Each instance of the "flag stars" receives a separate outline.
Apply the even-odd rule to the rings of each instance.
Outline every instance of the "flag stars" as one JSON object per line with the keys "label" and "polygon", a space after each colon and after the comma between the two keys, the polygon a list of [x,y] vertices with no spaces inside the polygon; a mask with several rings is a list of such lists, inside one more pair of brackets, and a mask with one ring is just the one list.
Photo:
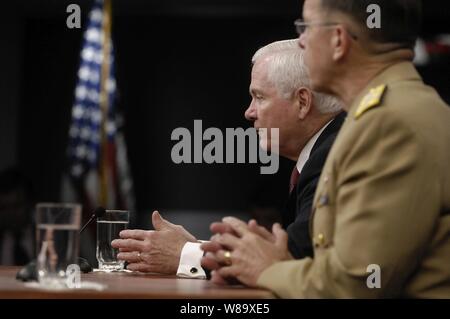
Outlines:
{"label": "flag stars", "polygon": [[96,28],[90,27],[86,32],[86,37],[85,37],[87,41],[92,42],[97,44],[101,44],[102,42],[103,32],[101,32]]}
{"label": "flag stars", "polygon": [[86,82],[90,82],[90,83],[95,85],[99,83],[100,79],[100,70],[91,68],[88,66],[84,66],[79,70],[78,75],[80,79]]}
{"label": "flag stars", "polygon": [[82,159],[86,158],[87,153],[87,149],[86,145],[82,144],[76,147],[76,151],[75,155],[80,159]]}
{"label": "flag stars", "polygon": [[92,46],[90,46],[84,49],[83,48],[81,55],[83,60],[87,62],[93,62],[97,64],[101,64],[103,60],[103,53],[101,49],[96,49]]}
{"label": "flag stars", "polygon": [[91,135],[91,142],[95,144],[99,144],[100,142],[100,134],[96,133],[95,133]]}
{"label": "flag stars", "polygon": [[75,94],[77,99],[82,100],[84,100],[86,98],[87,94],[87,90],[86,86],[82,85],[78,85],[80,86],[77,86]]}
{"label": "flag stars", "polygon": [[83,49],[81,54],[83,59],[86,61],[93,61],[95,53],[95,52],[94,48],[90,47],[86,47],[88,48]]}
{"label": "flag stars", "polygon": [[81,129],[80,137],[83,139],[88,140],[90,137],[92,133],[91,129],[88,127],[86,126]]}
{"label": "flag stars", "polygon": [[85,81],[87,81],[89,80],[91,71],[89,67],[85,66],[81,68],[80,69],[78,73],[79,78]]}
{"label": "flag stars", "polygon": [[99,110],[93,110],[91,114],[91,118],[93,122],[93,123],[97,124],[101,122],[102,116],[101,111]]}
{"label": "flag stars", "polygon": [[73,125],[70,127],[69,134],[71,138],[76,138],[78,136],[79,132],[79,128],[77,126]]}
{"label": "flag stars", "polygon": [[89,80],[92,84],[98,84],[100,81],[100,74],[99,70],[91,70]]}
{"label": "flag stars", "polygon": [[98,64],[102,64],[103,60],[103,52],[100,50],[96,50],[98,51],[94,52],[93,56],[91,61],[92,61]]}
{"label": "flag stars", "polygon": [[81,119],[83,116],[84,115],[84,111],[82,106],[77,104],[78,105],[75,105],[72,112],[72,116],[76,119]]}
{"label": "flag stars", "polygon": [[100,23],[102,22],[103,14],[101,10],[99,9],[95,9],[91,11],[90,16],[91,21],[95,22]]}
{"label": "flag stars", "polygon": [[81,175],[83,172],[83,168],[81,164],[76,164],[71,167],[71,173],[72,175],[77,177],[81,176]]}
{"label": "flag stars", "polygon": [[88,95],[89,100],[90,100],[95,103],[98,103],[100,98],[98,91],[94,89],[90,89],[92,90],[89,90]]}

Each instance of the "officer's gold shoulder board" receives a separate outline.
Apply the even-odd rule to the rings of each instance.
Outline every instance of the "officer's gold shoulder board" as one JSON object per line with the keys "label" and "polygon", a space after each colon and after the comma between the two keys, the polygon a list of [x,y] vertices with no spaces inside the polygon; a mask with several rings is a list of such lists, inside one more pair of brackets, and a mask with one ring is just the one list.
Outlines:
{"label": "officer's gold shoulder board", "polygon": [[355,119],[357,119],[368,110],[381,104],[381,101],[385,92],[387,88],[388,87],[384,84],[377,87],[371,89],[364,97],[361,101],[354,115]]}

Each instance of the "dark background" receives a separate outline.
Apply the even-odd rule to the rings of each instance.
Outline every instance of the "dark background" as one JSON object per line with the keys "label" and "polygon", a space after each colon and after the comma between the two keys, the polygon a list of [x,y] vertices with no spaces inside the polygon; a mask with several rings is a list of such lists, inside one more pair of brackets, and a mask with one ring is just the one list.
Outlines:
{"label": "dark background", "polygon": [[[116,50],[117,83],[119,91],[117,102],[125,117],[125,131],[132,173],[135,185],[138,212],[148,212],[156,208],[164,210],[231,211],[247,211],[254,205],[278,208],[282,207],[287,193],[289,174],[294,164],[281,159],[279,173],[272,176],[259,175],[259,165],[208,165],[204,164],[176,165],[171,162],[170,151],[175,142],[170,141],[171,131],[179,126],[193,129],[193,119],[203,119],[203,127],[249,127],[243,115],[249,101],[250,60],[256,49],[272,41],[296,37],[293,21],[301,15],[301,2],[297,0],[117,0],[113,2],[113,39]],[[32,180],[36,201],[56,201],[60,200],[61,178],[65,165],[65,153],[83,30],[92,1],[40,0],[21,0],[0,4],[0,170],[15,165]],[[440,33],[450,33],[449,5],[447,1],[426,1],[423,37],[430,39]],[[448,59],[421,69],[426,81],[436,87],[446,100],[450,101],[450,69]],[[66,8],[71,2],[81,5],[83,18],[82,29],[67,29],[66,24]]]}

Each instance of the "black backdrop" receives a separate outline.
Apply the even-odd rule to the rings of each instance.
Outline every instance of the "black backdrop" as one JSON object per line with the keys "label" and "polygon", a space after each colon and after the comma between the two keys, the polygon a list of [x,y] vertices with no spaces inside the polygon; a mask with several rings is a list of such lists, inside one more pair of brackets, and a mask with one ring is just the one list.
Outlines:
{"label": "black backdrop", "polygon": [[[203,127],[249,127],[242,115],[249,102],[248,91],[251,56],[257,48],[272,41],[295,37],[292,21],[301,14],[299,1],[259,0],[135,1],[115,0],[113,4],[114,16],[113,29],[119,94],[117,102],[125,117],[125,129],[132,172],[135,183],[138,210],[149,210],[155,208],[178,209],[222,209],[245,210],[253,203],[278,207],[282,206],[287,190],[287,183],[292,163],[282,160],[279,174],[272,176],[260,176],[258,165],[174,165],[170,159],[170,150],[174,143],[170,139],[171,131],[177,127],[193,128],[193,119],[203,119]],[[10,70],[21,70],[15,87],[5,86],[0,93],[6,95],[11,88],[17,90],[17,127],[12,131],[17,133],[17,164],[34,182],[38,201],[59,200],[61,176],[64,168],[66,143],[83,30],[69,30],[65,25],[65,8],[70,3],[80,3],[85,21],[91,1],[29,0],[4,4],[0,26],[4,28],[14,28],[16,42],[7,44],[17,49],[2,53],[2,58],[21,66]],[[428,36],[438,33],[450,32],[448,22],[448,4],[443,1],[427,1],[424,35]],[[449,92],[449,70],[447,64],[435,68],[422,70],[426,77],[447,99]],[[2,74],[4,82],[8,84],[8,74]]]}

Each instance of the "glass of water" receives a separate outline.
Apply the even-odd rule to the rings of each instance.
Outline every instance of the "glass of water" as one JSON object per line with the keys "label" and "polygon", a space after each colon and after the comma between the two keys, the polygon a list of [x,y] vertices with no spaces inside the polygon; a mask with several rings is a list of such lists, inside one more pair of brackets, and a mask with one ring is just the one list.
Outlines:
{"label": "glass of water", "polygon": [[98,270],[107,272],[123,270],[125,262],[117,259],[117,255],[120,251],[111,246],[111,242],[116,239],[120,238],[119,234],[122,230],[127,229],[129,222],[129,211],[119,210],[106,210],[104,215],[97,218],[97,235],[96,256],[98,263]]}
{"label": "glass of water", "polygon": [[37,270],[39,283],[45,287],[52,288],[67,287],[68,267],[77,263],[79,250],[79,234],[81,218],[81,205],[77,204],[51,203],[40,203],[36,205],[36,242]]}

